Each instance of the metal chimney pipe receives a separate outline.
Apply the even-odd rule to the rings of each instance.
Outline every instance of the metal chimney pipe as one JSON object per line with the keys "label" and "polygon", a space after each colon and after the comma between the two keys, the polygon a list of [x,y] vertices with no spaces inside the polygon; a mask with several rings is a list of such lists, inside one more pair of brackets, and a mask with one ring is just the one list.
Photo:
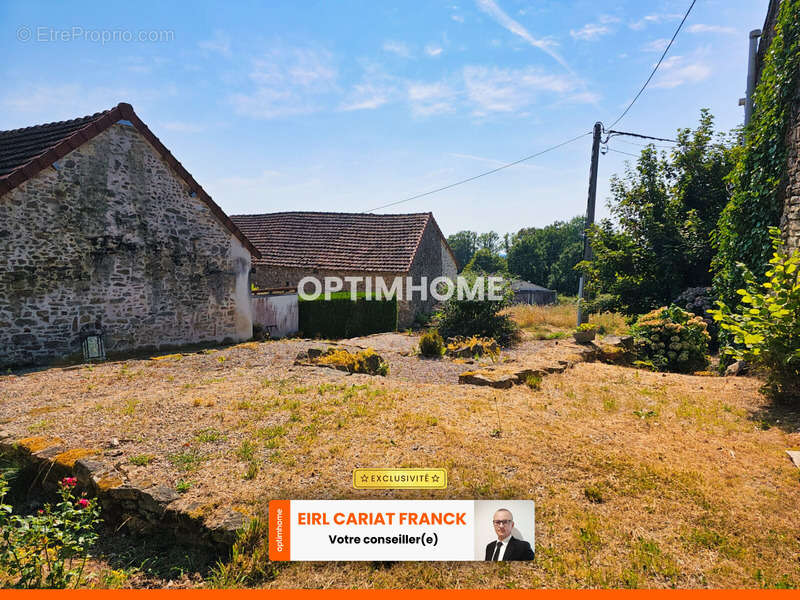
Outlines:
{"label": "metal chimney pipe", "polygon": [[760,29],[756,29],[749,32],[749,45],[748,66],[746,92],[744,116],[744,125],[747,126],[751,118],[753,109],[753,96],[756,83],[756,59],[758,47],[758,40],[762,33]]}

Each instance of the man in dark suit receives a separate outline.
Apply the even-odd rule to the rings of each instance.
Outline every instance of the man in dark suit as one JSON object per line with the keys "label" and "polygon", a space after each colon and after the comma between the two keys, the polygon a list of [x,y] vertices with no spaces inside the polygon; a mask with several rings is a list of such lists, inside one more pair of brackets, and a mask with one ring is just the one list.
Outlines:
{"label": "man in dark suit", "polygon": [[513,530],[514,526],[513,516],[509,510],[505,509],[498,509],[493,516],[493,525],[498,539],[488,544],[486,548],[485,560],[490,561],[516,561],[533,560],[534,556],[534,552],[529,543],[525,541],[514,538],[511,534]]}

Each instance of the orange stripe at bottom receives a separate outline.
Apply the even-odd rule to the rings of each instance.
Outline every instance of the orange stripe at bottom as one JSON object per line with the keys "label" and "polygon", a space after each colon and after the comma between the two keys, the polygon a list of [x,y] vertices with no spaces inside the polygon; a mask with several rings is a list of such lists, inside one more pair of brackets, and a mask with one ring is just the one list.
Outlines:
{"label": "orange stripe at bottom", "polygon": [[269,557],[271,561],[290,561],[290,500],[271,500],[269,503]]}

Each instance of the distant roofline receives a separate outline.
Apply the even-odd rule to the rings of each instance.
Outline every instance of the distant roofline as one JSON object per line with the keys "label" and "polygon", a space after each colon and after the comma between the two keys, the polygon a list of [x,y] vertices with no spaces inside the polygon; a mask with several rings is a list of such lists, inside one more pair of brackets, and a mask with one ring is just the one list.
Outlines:
{"label": "distant roofline", "polygon": [[[416,217],[425,216],[427,219],[418,240],[415,248],[412,254],[412,258],[408,268],[412,264],[424,236],[424,230],[432,223],[443,244],[457,268],[460,266],[455,256],[431,211],[424,212],[404,213],[383,213],[361,212],[331,211],[279,211],[273,212],[246,214],[239,214],[231,215],[231,218],[253,218],[277,216],[292,215],[325,215],[371,217]],[[298,266],[294,263],[279,264],[275,266]]]}

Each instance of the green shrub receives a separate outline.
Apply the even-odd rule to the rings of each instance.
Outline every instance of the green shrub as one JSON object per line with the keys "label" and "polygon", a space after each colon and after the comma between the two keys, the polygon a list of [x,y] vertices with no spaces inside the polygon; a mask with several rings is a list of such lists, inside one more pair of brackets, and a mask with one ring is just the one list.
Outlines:
{"label": "green shrub", "polygon": [[707,363],[706,354],[710,337],[706,331],[707,327],[702,318],[693,315],[674,305],[669,307],[663,307],[641,316],[631,328],[635,341],[635,347],[639,360],[645,363],[651,363],[656,370],[686,373],[706,368]]}
{"label": "green shrub", "polygon": [[[506,314],[500,314],[501,310],[511,305],[513,294],[507,281],[503,286],[502,300],[488,300],[488,278],[483,278],[484,300],[459,299],[455,293],[446,301],[442,310],[439,314],[439,333],[446,338],[452,338],[460,336],[468,338],[475,336],[495,339],[499,343],[504,345],[516,339],[518,335],[518,327]],[[475,283],[475,275],[468,273],[463,273],[471,289]]]}
{"label": "green shrub", "polygon": [[778,228],[770,228],[774,253],[765,275],[768,281],[758,284],[749,269],[743,269],[745,288],[737,290],[742,302],[737,312],[732,311],[723,301],[718,301],[719,309],[709,311],[722,329],[733,336],[734,345],[723,348],[723,353],[736,359],[744,359],[764,369],[768,378],[766,391],[776,397],[800,399],[800,249],[790,254],[783,249]]}
{"label": "green shrub", "polygon": [[422,335],[419,342],[419,354],[426,357],[441,357],[445,350],[445,346],[443,338],[436,329],[431,329]]}
{"label": "green shrub", "polygon": [[12,579],[16,578],[12,585],[18,588],[58,588],[77,587],[83,583],[83,574],[90,548],[99,538],[95,530],[98,523],[100,510],[96,499],[76,498],[73,492],[77,482],[73,476],[61,480],[58,491],[61,501],[55,505],[47,504],[35,514],[26,516],[12,515],[12,506],[3,503],[9,488],[4,478],[0,476],[0,571]]}
{"label": "green shrub", "polygon": [[306,337],[320,337],[330,339],[347,338],[397,330],[397,299],[367,300],[363,295],[353,302],[348,295],[333,295],[329,301],[321,297],[315,300],[299,300],[299,328]]}
{"label": "green shrub", "polygon": [[619,312],[621,308],[622,304],[618,296],[606,293],[601,293],[591,300],[587,300],[583,302],[583,309],[586,314],[596,314],[608,312]]}

